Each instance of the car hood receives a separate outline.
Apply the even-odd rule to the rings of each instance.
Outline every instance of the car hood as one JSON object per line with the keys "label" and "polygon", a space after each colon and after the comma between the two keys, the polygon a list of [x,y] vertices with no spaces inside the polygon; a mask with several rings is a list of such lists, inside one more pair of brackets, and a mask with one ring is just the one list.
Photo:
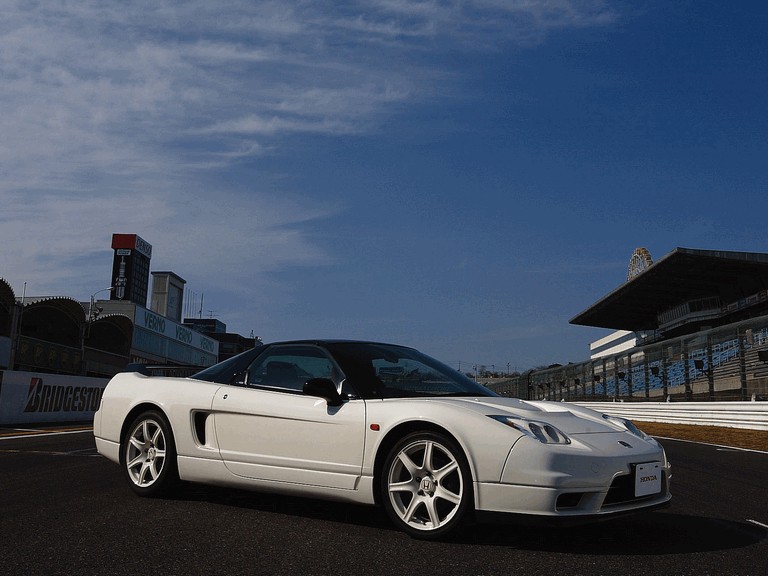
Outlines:
{"label": "car hood", "polygon": [[567,402],[527,401],[513,398],[495,397],[474,397],[470,398],[445,398],[434,401],[442,402],[471,411],[489,416],[499,415],[504,416],[511,416],[531,420],[550,423],[563,432],[569,434],[613,433],[626,430],[620,426],[605,420],[602,413]]}

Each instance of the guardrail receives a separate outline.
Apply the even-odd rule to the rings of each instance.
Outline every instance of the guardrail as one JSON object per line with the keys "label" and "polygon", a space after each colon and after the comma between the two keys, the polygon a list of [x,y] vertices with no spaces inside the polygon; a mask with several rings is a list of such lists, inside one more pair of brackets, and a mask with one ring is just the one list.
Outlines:
{"label": "guardrail", "polygon": [[669,398],[676,402],[704,401],[708,403],[730,401],[768,400],[768,315],[741,322],[647,344],[642,339],[637,346],[619,353],[594,358],[580,363],[554,364],[546,368],[538,368],[487,383],[487,387],[502,395],[533,400],[559,400],[588,402],[618,400],[659,402]]}
{"label": "guardrail", "polygon": [[575,402],[575,404],[597,410],[601,412],[634,420],[675,424],[706,425],[768,431],[768,403],[760,402]]}

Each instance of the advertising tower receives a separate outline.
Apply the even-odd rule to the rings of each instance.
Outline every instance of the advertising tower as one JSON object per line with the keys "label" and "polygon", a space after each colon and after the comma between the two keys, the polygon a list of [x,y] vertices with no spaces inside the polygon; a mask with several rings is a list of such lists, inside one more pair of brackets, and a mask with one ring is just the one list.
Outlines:
{"label": "advertising tower", "polygon": [[146,308],[150,273],[150,262],[152,251],[152,246],[136,234],[112,234],[112,247],[114,251],[112,274],[112,284],[114,288],[111,292],[110,300],[118,300],[132,302]]}

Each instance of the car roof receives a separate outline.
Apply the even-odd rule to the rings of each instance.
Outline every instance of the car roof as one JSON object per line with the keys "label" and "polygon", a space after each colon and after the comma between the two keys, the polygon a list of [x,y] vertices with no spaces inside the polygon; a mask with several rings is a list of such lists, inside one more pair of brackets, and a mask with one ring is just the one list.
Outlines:
{"label": "car roof", "polygon": [[350,339],[328,338],[322,338],[318,339],[309,339],[289,340],[270,342],[265,342],[263,346],[285,345],[306,344],[314,344],[318,345],[327,344],[360,344],[373,345],[394,346],[404,348],[413,348],[409,346],[384,342]]}

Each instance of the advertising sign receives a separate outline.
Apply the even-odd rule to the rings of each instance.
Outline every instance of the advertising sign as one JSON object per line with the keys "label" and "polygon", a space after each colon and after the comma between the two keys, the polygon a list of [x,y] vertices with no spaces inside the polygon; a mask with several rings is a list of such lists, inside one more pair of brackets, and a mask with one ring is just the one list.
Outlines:
{"label": "advertising sign", "polygon": [[38,423],[52,423],[93,420],[94,412],[99,409],[102,393],[109,379],[30,372],[6,371],[0,373],[0,425]]}
{"label": "advertising sign", "polygon": [[112,247],[114,251],[112,274],[111,280],[113,289],[110,296],[110,300],[126,300],[145,306],[147,298],[149,279],[149,271],[152,248],[151,244],[134,234],[113,234],[112,241]]}

